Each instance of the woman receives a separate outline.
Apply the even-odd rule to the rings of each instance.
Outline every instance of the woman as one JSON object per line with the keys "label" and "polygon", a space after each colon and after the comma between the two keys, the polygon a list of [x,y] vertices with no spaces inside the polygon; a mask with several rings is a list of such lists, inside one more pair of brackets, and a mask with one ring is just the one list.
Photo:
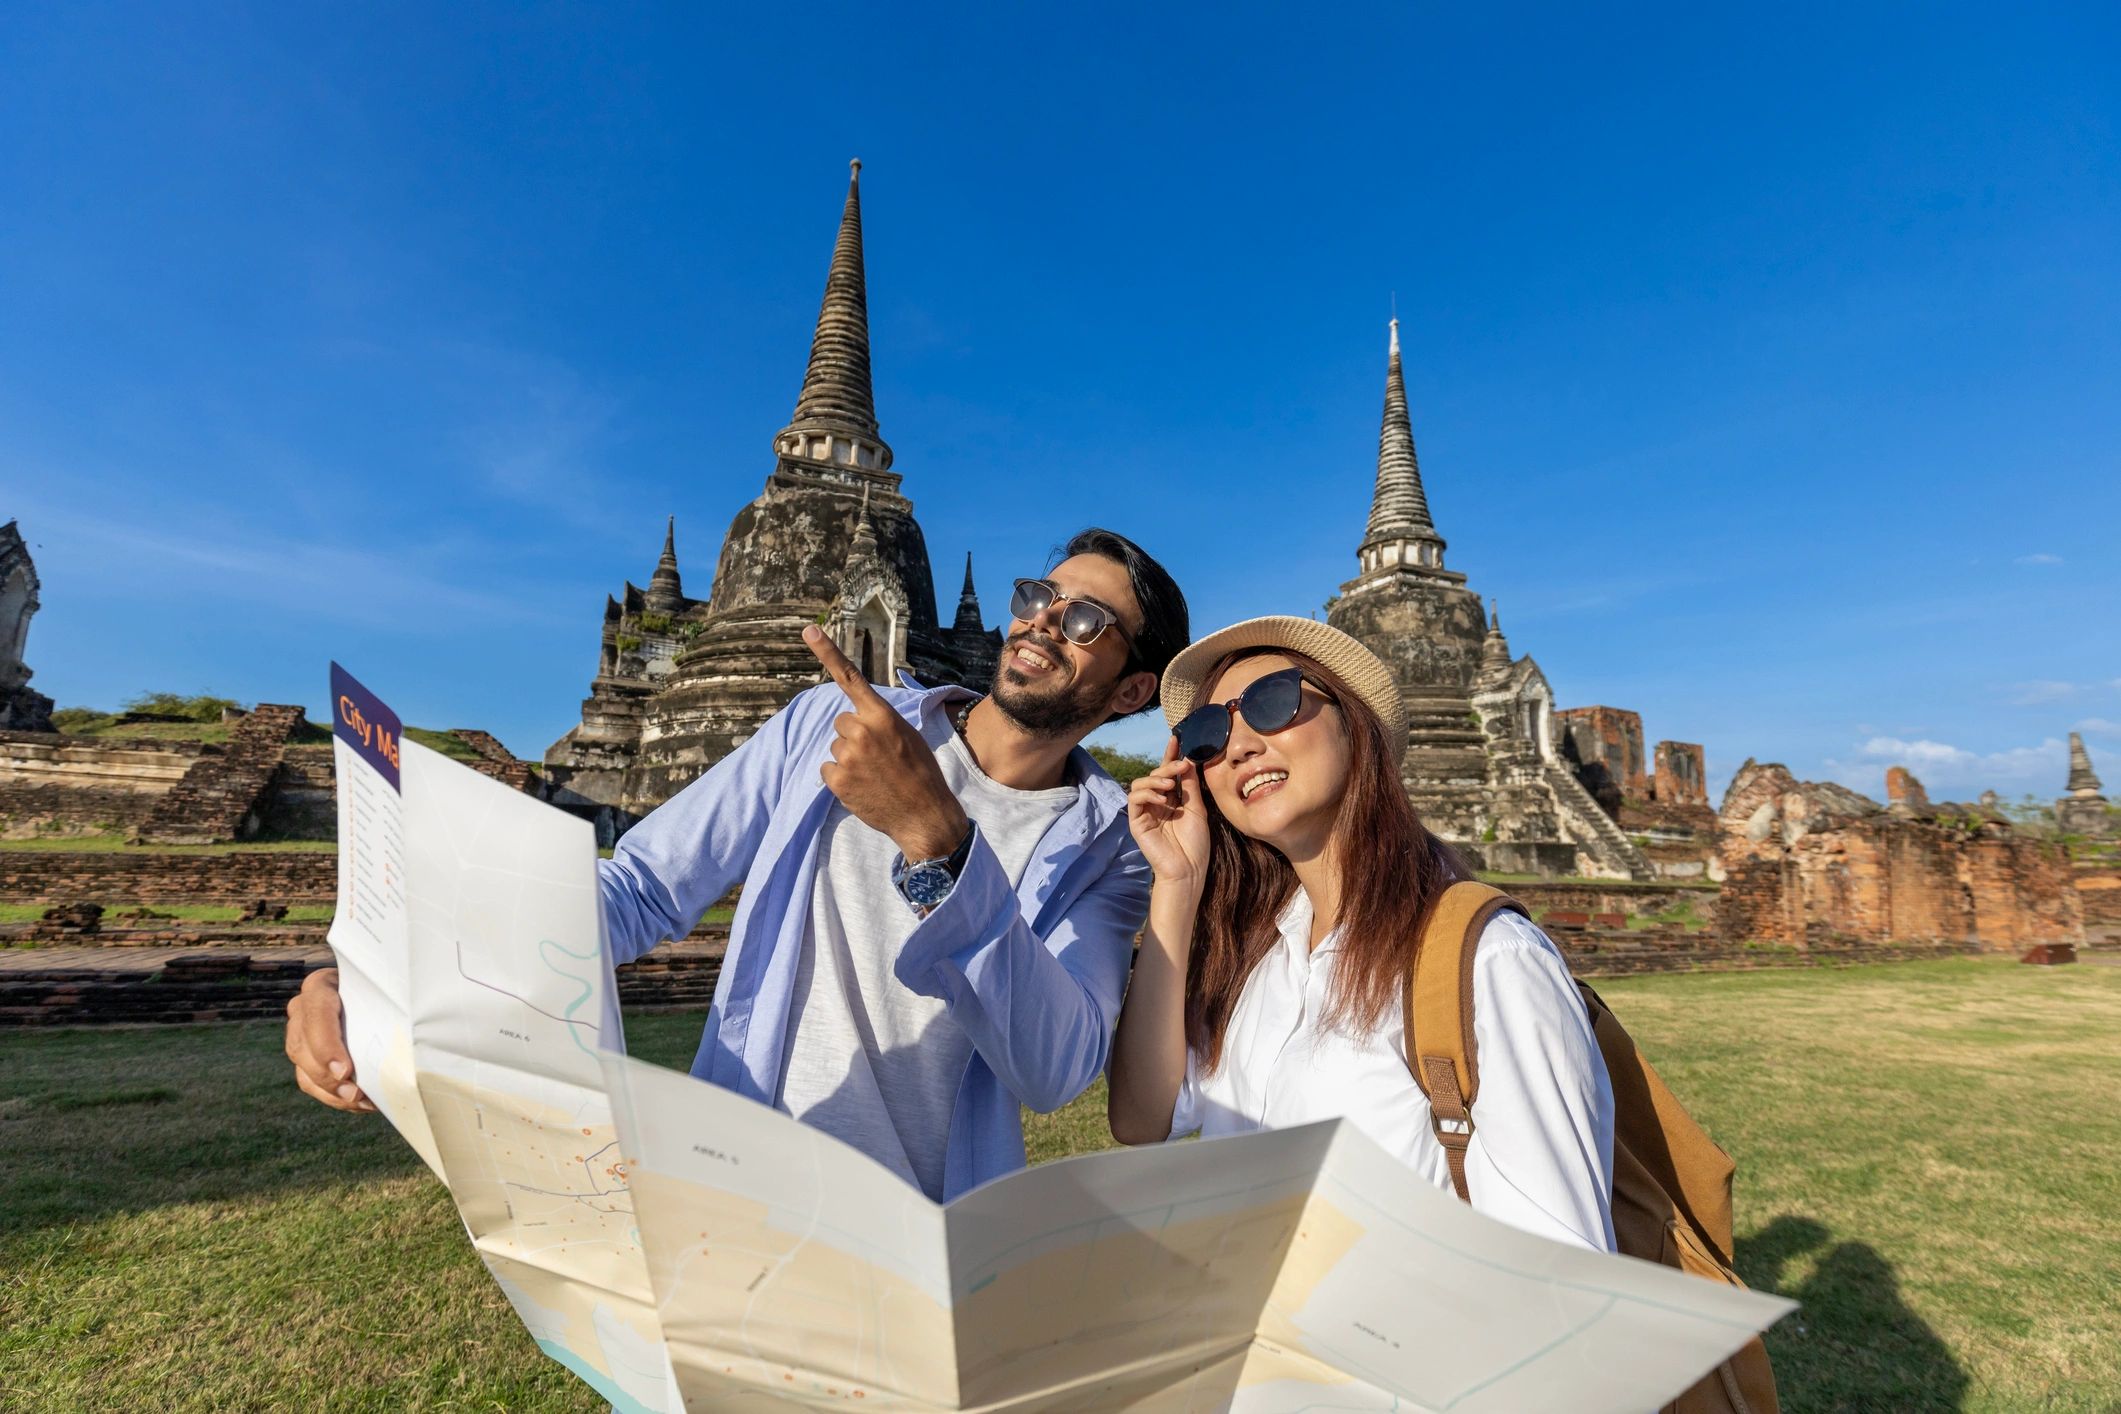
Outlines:
{"label": "woman", "polygon": [[[1431,1131],[1429,1105],[1404,1062],[1403,994],[1422,924],[1444,888],[1471,873],[1418,820],[1398,776],[1407,715],[1388,669],[1352,638],[1314,620],[1278,617],[1246,621],[1194,643],[1166,668],[1161,699],[1174,730],[1162,765],[1131,788],[1130,827],[1154,874],[1149,916],[1114,1044],[1108,1117],[1115,1139],[1137,1145],[1198,1132],[1211,1137],[1344,1115],[1431,1183],[1452,1188],[1446,1155]],[[1482,1082],[1466,1162],[1469,1196],[1475,1208],[1527,1231],[1596,1249],[1614,1250],[1610,1208],[1614,1110],[1608,1079],[1576,990],[1556,946],[1521,915],[1500,913],[1480,937],[1474,968],[1474,1032]]]}

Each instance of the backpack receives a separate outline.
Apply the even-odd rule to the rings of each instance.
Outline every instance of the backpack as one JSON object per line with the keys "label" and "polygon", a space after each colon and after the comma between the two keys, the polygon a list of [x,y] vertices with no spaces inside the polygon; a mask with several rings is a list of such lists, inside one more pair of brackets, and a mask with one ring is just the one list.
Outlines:
{"label": "backpack", "polygon": [[[1728,1285],[1744,1285],[1732,1267],[1732,1161],[1674,1098],[1597,993],[1579,979],[1576,983],[1611,1080],[1614,1103],[1613,1223],[1620,1252]],[[1473,967],[1477,943],[1488,922],[1503,909],[1530,916],[1522,904],[1491,886],[1463,880],[1445,890],[1424,930],[1405,998],[1407,1064],[1432,1107],[1432,1128],[1446,1155],[1457,1196],[1468,1200],[1465,1164],[1479,1082],[1473,1020]],[[1779,1405],[1765,1345],[1758,1336],[1665,1407],[1667,1414],[1775,1414]]]}

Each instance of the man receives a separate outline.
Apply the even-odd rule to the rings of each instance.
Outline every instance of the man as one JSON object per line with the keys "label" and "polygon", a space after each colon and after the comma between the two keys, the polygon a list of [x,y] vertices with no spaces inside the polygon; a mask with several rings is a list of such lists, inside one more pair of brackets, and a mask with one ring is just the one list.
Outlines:
{"label": "man", "polygon": [[[817,628],[803,633],[829,680],[801,694],[752,738],[631,830],[599,871],[605,922],[615,965],[687,932],[739,878],[745,886],[693,1074],[777,1107],[856,1146],[941,1201],[1024,1164],[1020,1106],[1050,1112],[1078,1096],[1103,1069],[1149,890],[1149,874],[1126,829],[1126,796],[1079,745],[1097,725],[1155,706],[1161,669],[1189,639],[1186,602],[1164,568],[1121,535],[1095,528],[1076,535],[1046,579],[1019,581],[1000,665],[987,698],[960,688],[873,688]],[[289,1008],[287,1049],[302,1090],[336,1109],[367,1109],[345,1048],[335,969],[313,973]]]}

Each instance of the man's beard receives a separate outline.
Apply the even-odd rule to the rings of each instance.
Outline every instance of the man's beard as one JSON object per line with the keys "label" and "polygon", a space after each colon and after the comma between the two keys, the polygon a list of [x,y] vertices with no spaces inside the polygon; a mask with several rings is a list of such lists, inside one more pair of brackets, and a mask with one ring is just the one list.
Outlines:
{"label": "man's beard", "polygon": [[1109,713],[1110,686],[1098,687],[1077,680],[1058,689],[1041,692],[1031,690],[1029,680],[1011,666],[1010,655],[1019,643],[1029,643],[1059,665],[1068,665],[1064,649],[1025,632],[1006,641],[991,689],[991,699],[1014,724],[1034,735],[1050,737],[1066,736],[1102,722]]}

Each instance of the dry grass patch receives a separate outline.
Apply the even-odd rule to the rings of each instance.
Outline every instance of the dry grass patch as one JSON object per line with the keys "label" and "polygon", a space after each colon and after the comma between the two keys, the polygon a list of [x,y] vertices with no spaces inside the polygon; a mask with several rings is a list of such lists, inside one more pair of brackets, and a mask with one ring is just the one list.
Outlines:
{"label": "dry grass patch", "polygon": [[2090,967],[2045,969],[1979,959],[1841,970],[1633,978],[1600,987],[1677,1092],[1738,1160],[1739,1267],[1752,1284],[1801,1299],[1806,1307],[1769,1336],[1791,1409],[2116,1409],[2121,1394],[2121,1186],[2111,1172],[2121,1126],[2121,970]]}

